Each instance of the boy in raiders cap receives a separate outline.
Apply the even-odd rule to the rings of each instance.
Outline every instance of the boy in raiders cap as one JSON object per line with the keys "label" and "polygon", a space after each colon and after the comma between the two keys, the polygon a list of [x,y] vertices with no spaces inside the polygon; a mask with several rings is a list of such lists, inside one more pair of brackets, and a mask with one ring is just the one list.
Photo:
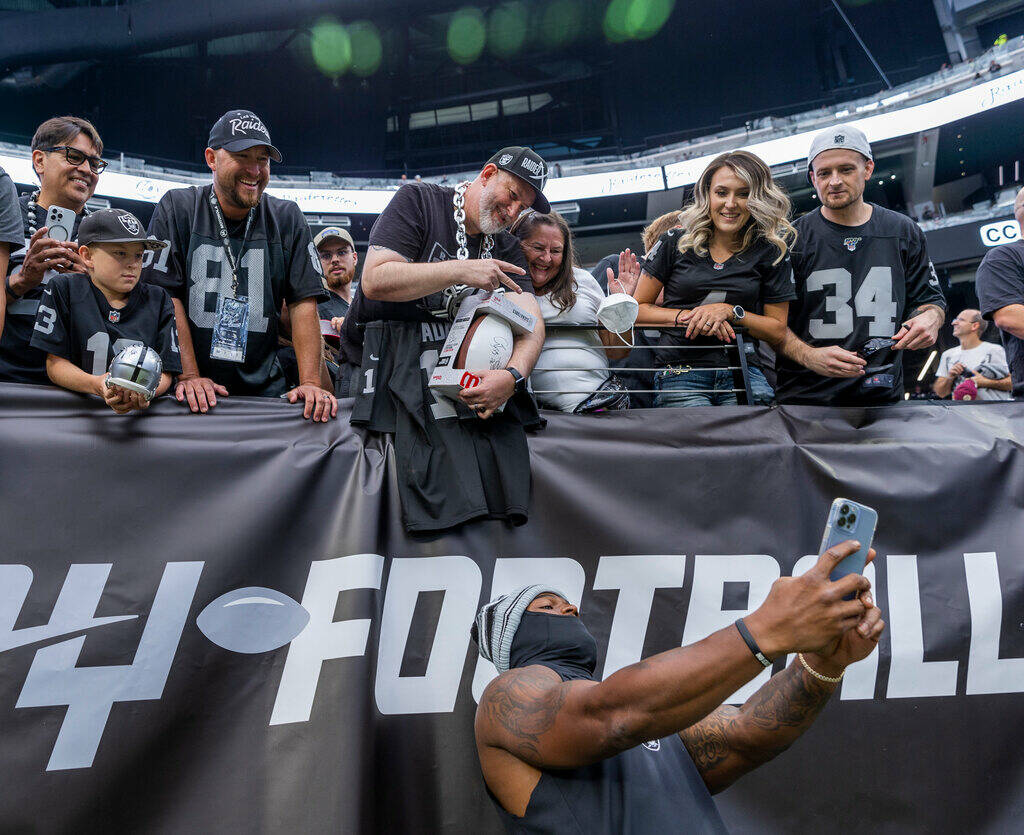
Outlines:
{"label": "boy in raiders cap", "polygon": [[82,221],[78,234],[79,254],[89,273],[56,275],[48,282],[37,311],[31,346],[46,352],[46,371],[50,381],[69,390],[100,396],[118,415],[147,408],[150,402],[137,393],[105,385],[105,378],[112,359],[127,345],[142,344],[158,352],[164,365],[156,396],[168,390],[173,375],[181,372],[174,313],[169,295],[160,287],[139,282],[145,253],[163,249],[167,244],[147,237],[143,225],[129,212],[112,208],[92,213]]}

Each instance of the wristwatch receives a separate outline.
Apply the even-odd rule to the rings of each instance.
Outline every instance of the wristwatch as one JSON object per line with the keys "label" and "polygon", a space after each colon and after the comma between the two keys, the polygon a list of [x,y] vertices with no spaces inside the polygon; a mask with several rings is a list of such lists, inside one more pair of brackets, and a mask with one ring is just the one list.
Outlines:
{"label": "wristwatch", "polygon": [[511,374],[514,380],[514,391],[518,393],[526,389],[526,381],[522,374],[515,368],[511,366],[506,366],[505,370]]}
{"label": "wristwatch", "polygon": [[734,321],[741,321],[745,315],[745,311],[743,307],[739,305],[735,305],[732,310],[733,316]]}

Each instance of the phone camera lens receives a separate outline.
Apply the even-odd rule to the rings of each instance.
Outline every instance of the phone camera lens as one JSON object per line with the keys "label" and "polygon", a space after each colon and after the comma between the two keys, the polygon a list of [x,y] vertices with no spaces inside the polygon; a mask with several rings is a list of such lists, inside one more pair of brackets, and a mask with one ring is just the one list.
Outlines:
{"label": "phone camera lens", "polygon": [[847,517],[845,516],[841,516],[838,520],[838,525],[841,527],[846,527],[847,525]]}
{"label": "phone camera lens", "polygon": [[850,512],[850,508],[847,504],[843,504],[840,509],[840,513],[844,516]]}
{"label": "phone camera lens", "polygon": [[851,526],[856,522],[856,518],[857,518],[855,514],[851,513],[848,518],[849,523]]}

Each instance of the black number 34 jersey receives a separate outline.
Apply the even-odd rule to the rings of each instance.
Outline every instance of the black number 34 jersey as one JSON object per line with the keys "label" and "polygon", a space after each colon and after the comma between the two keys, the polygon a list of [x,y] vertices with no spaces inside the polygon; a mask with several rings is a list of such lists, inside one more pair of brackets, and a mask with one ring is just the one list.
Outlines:
{"label": "black number 34 jersey", "polygon": [[49,281],[38,307],[31,342],[32,348],[64,358],[88,373],[96,375],[105,373],[115,355],[128,345],[141,344],[151,348],[160,355],[165,373],[176,374],[181,371],[173,308],[169,296],[161,288],[138,283],[129,295],[124,308],[113,308],[85,274],[57,275]]}
{"label": "black number 34 jersey", "polygon": [[327,299],[321,280],[321,265],[304,216],[294,202],[263,195],[243,243],[245,223],[235,230],[229,225],[230,242],[238,267],[237,297],[248,297],[248,332],[244,363],[213,359],[210,355],[218,298],[232,296],[232,269],[219,235],[209,201],[212,185],[169,190],[160,200],[148,229],[151,236],[170,242],[168,247],[155,253],[143,272],[143,280],[163,287],[183,304],[188,316],[195,356],[201,374],[225,386],[231,394],[257,395],[283,376],[277,357],[279,313],[284,302],[291,303],[307,298]]}
{"label": "black number 34 jersey", "polygon": [[[910,218],[873,204],[870,221],[858,227],[841,226],[824,219],[819,209],[795,221],[798,234],[792,257],[798,299],[790,305],[789,326],[797,336],[812,346],[836,345],[855,352],[871,338],[893,336],[920,305],[931,304],[946,308],[935,270],[927,254],[924,233]],[[870,356],[867,375],[857,378],[825,378],[781,356],[778,361],[777,397],[780,403],[806,403],[827,405],[891,403],[902,398],[902,352],[882,351]]]}

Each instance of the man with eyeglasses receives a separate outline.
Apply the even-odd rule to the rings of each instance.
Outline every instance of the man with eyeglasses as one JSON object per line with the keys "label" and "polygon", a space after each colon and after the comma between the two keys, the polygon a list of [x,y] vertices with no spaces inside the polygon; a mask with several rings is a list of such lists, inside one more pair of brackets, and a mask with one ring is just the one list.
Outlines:
{"label": "man with eyeglasses", "polygon": [[[967,309],[960,312],[951,322],[954,336],[960,344],[943,352],[937,367],[933,390],[938,396],[944,398],[953,394],[953,399],[1010,400],[1011,378],[1004,349],[1001,345],[981,339],[988,325],[978,309]],[[968,385],[968,396],[961,398],[959,382],[973,382],[973,389]]]}
{"label": "man with eyeglasses", "polygon": [[[40,188],[19,200],[24,230],[24,245],[12,253],[5,280],[6,318],[0,343],[0,381],[49,384],[45,369],[46,352],[29,346],[39,301],[50,278],[61,273],[86,273],[87,269],[74,242],[79,223],[86,213],[85,203],[93,196],[99,176],[107,164],[101,158],[103,143],[95,127],[87,120],[72,115],[48,119],[38,127],[31,143],[33,168],[40,181]],[[47,213],[52,205],[74,212],[75,218],[70,241],[55,240],[46,225]]]}

